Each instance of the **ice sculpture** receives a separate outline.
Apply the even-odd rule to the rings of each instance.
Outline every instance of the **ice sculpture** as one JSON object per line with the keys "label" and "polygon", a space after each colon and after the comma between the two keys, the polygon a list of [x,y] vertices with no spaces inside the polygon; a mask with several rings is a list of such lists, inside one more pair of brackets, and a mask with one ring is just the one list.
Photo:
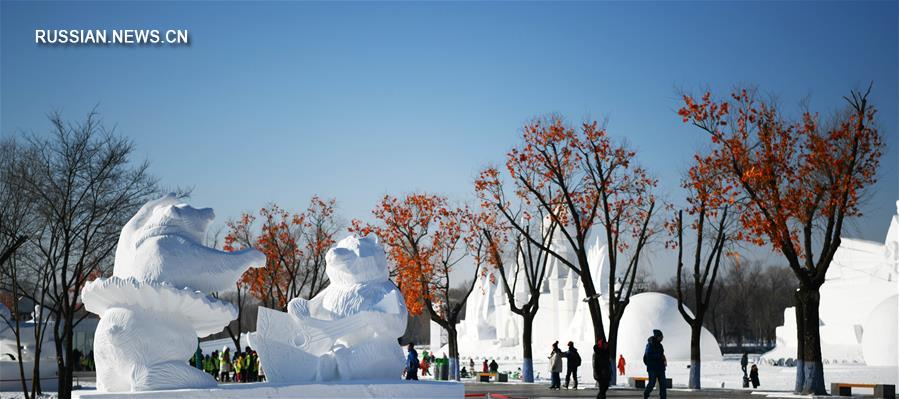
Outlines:
{"label": "ice sculpture", "polygon": [[268,381],[289,383],[344,380],[397,380],[404,369],[404,357],[397,340],[406,330],[407,312],[402,295],[396,286],[389,280],[385,252],[373,238],[359,238],[349,235],[326,254],[326,271],[331,284],[311,300],[296,298],[289,302],[287,314],[260,307],[257,319],[257,332],[248,335],[249,343],[258,352]]}
{"label": "ice sculpture", "polygon": [[113,277],[88,282],[81,292],[85,309],[101,316],[95,335],[94,348],[98,392],[119,392],[212,387],[217,384],[211,376],[186,364],[196,347],[196,339],[219,331],[238,315],[233,305],[208,296],[207,292],[229,290],[247,269],[265,265],[265,255],[254,249],[232,252],[223,252],[200,244],[215,213],[209,208],[197,209],[183,203],[172,193],[144,205],[122,229],[116,252]]}

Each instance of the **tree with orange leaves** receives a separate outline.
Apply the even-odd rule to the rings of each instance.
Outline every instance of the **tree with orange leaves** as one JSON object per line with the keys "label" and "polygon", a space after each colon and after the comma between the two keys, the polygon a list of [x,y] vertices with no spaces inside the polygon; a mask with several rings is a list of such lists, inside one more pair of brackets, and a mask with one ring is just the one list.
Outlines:
{"label": "tree with orange leaves", "polygon": [[[495,208],[516,232],[543,251],[548,253],[580,276],[591,317],[595,340],[607,338],[603,326],[599,298],[587,258],[589,236],[594,226],[600,226],[599,234],[605,238],[609,248],[609,279],[605,282],[608,286],[609,300],[607,311],[609,320],[608,341],[612,360],[616,352],[618,328],[634,287],[641,255],[649,238],[655,233],[651,223],[655,207],[655,198],[652,191],[657,182],[636,164],[636,153],[624,145],[615,143],[597,122],[586,122],[576,128],[568,125],[558,115],[525,124],[523,131],[523,141],[507,154],[506,168],[514,187],[514,198],[505,194],[499,171],[495,168],[484,169],[474,184],[484,207]],[[557,224],[564,241],[577,258],[569,260],[542,240],[542,235],[527,231],[523,222],[515,216],[516,202],[540,208],[547,222]],[[626,268],[619,271],[619,259]],[[616,376],[613,372],[611,383],[615,383]]]}
{"label": "tree with orange leaves", "polygon": [[683,286],[684,262],[684,210],[678,210],[671,221],[666,222],[666,226],[674,238],[665,245],[677,248],[676,289],[678,310],[682,318],[691,326],[691,341],[689,389],[701,389],[701,336],[706,313],[709,308],[722,259],[727,255],[726,249],[735,239],[733,217],[734,208],[739,205],[733,197],[733,187],[718,175],[719,171],[715,166],[717,159],[696,155],[694,164],[689,170],[687,178],[682,182],[682,187],[688,192],[686,209],[689,219],[687,228],[695,233],[695,245],[692,262],[692,278],[687,284],[692,290],[692,315],[685,306],[686,297]]}
{"label": "tree with orange leaves", "polygon": [[386,247],[387,254],[393,265],[392,277],[403,294],[409,314],[414,316],[426,311],[432,320],[447,331],[449,343],[450,378],[459,380],[459,359],[457,326],[464,305],[473,288],[482,264],[476,257],[473,279],[467,285],[461,298],[451,298],[451,270],[469,254],[468,248],[482,245],[471,234],[474,216],[466,207],[452,207],[445,197],[424,193],[413,193],[400,198],[387,195],[372,211],[378,224],[366,224],[358,220],[353,221],[350,231],[362,236],[375,234]]}
{"label": "tree with orange leaves", "polygon": [[229,231],[224,240],[224,249],[230,251],[252,246],[263,252],[268,260],[265,267],[246,271],[238,283],[238,289],[245,285],[251,294],[267,307],[284,310],[290,299],[302,296],[309,299],[326,287],[328,282],[325,272],[325,254],[335,242],[334,238],[341,226],[335,213],[336,199],[323,200],[317,196],[313,196],[306,210],[300,213],[291,213],[274,204],[259,210],[258,217],[262,223],[257,233],[254,227],[257,216],[245,213],[239,220],[227,222]]}
{"label": "tree with orange leaves", "polygon": [[799,118],[791,120],[784,116],[776,102],[759,100],[752,90],[736,90],[729,100],[713,100],[710,93],[705,93],[699,101],[688,95],[683,97],[684,105],[678,112],[685,123],[690,123],[709,135],[713,147],[710,157],[721,178],[745,198],[746,205],[739,217],[745,238],[759,245],[769,244],[783,254],[799,282],[796,297],[798,340],[796,392],[807,394],[825,394],[819,325],[820,286],[824,283],[827,271],[840,244],[843,225],[846,218],[862,215],[859,203],[866,189],[875,183],[883,143],[875,124],[876,109],[868,102],[870,87],[864,93],[853,91],[846,99],[848,107],[823,124],[816,113],[805,111]]}

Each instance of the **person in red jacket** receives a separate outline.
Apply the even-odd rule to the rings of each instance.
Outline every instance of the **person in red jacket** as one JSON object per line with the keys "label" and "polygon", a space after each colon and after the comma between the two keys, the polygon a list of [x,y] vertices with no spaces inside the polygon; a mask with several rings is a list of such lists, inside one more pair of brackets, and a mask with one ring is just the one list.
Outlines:
{"label": "person in red jacket", "polygon": [[625,375],[625,367],[626,363],[624,357],[623,359],[623,355],[619,355],[617,366],[619,373],[620,377]]}

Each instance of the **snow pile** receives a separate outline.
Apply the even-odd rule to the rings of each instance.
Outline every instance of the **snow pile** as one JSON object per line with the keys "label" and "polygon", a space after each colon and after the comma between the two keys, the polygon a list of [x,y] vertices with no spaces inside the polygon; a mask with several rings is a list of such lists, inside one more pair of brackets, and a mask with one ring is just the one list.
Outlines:
{"label": "snow pile", "polygon": [[186,364],[196,347],[196,338],[219,331],[238,314],[233,306],[204,294],[210,291],[221,291],[231,289],[241,274],[251,267],[262,267],[265,263],[265,255],[253,249],[230,253],[206,247],[200,243],[215,215],[210,208],[197,209],[180,202],[173,193],[144,205],[123,228],[117,247],[113,276],[107,279],[98,279],[86,284],[81,293],[85,309],[101,316],[94,338],[94,351],[97,374],[97,390],[103,392],[128,392],[183,388],[208,388],[217,385],[211,376]]}
{"label": "snow pile", "polygon": [[404,357],[396,339],[406,331],[407,311],[402,294],[388,278],[386,256],[382,247],[372,238],[359,238],[348,236],[327,252],[326,259],[326,271],[331,284],[311,300],[296,298],[289,302],[287,314],[260,307],[257,319],[257,332],[248,335],[249,344],[258,352],[268,380],[277,383],[289,383],[342,380],[398,380],[404,368]]}

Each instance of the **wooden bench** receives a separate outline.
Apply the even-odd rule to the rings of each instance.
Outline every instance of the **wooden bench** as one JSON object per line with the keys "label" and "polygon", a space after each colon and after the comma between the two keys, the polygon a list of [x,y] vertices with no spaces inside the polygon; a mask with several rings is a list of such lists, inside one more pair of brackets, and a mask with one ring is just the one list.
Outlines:
{"label": "wooden bench", "polygon": [[885,384],[873,384],[851,383],[839,383],[835,382],[831,384],[831,394],[839,396],[852,396],[852,388],[868,388],[873,389],[875,398],[885,398],[894,399],[896,395],[895,392],[895,385]]}
{"label": "wooden bench", "polygon": [[[633,388],[637,388],[641,389],[645,388],[645,387],[648,382],[648,377],[629,377],[628,380],[629,386]],[[672,378],[666,378],[666,388],[672,388]]]}
{"label": "wooden bench", "polygon": [[478,374],[480,383],[481,382],[490,382],[491,377],[496,378],[497,374],[488,372],[487,373],[483,372],[479,372]]}

